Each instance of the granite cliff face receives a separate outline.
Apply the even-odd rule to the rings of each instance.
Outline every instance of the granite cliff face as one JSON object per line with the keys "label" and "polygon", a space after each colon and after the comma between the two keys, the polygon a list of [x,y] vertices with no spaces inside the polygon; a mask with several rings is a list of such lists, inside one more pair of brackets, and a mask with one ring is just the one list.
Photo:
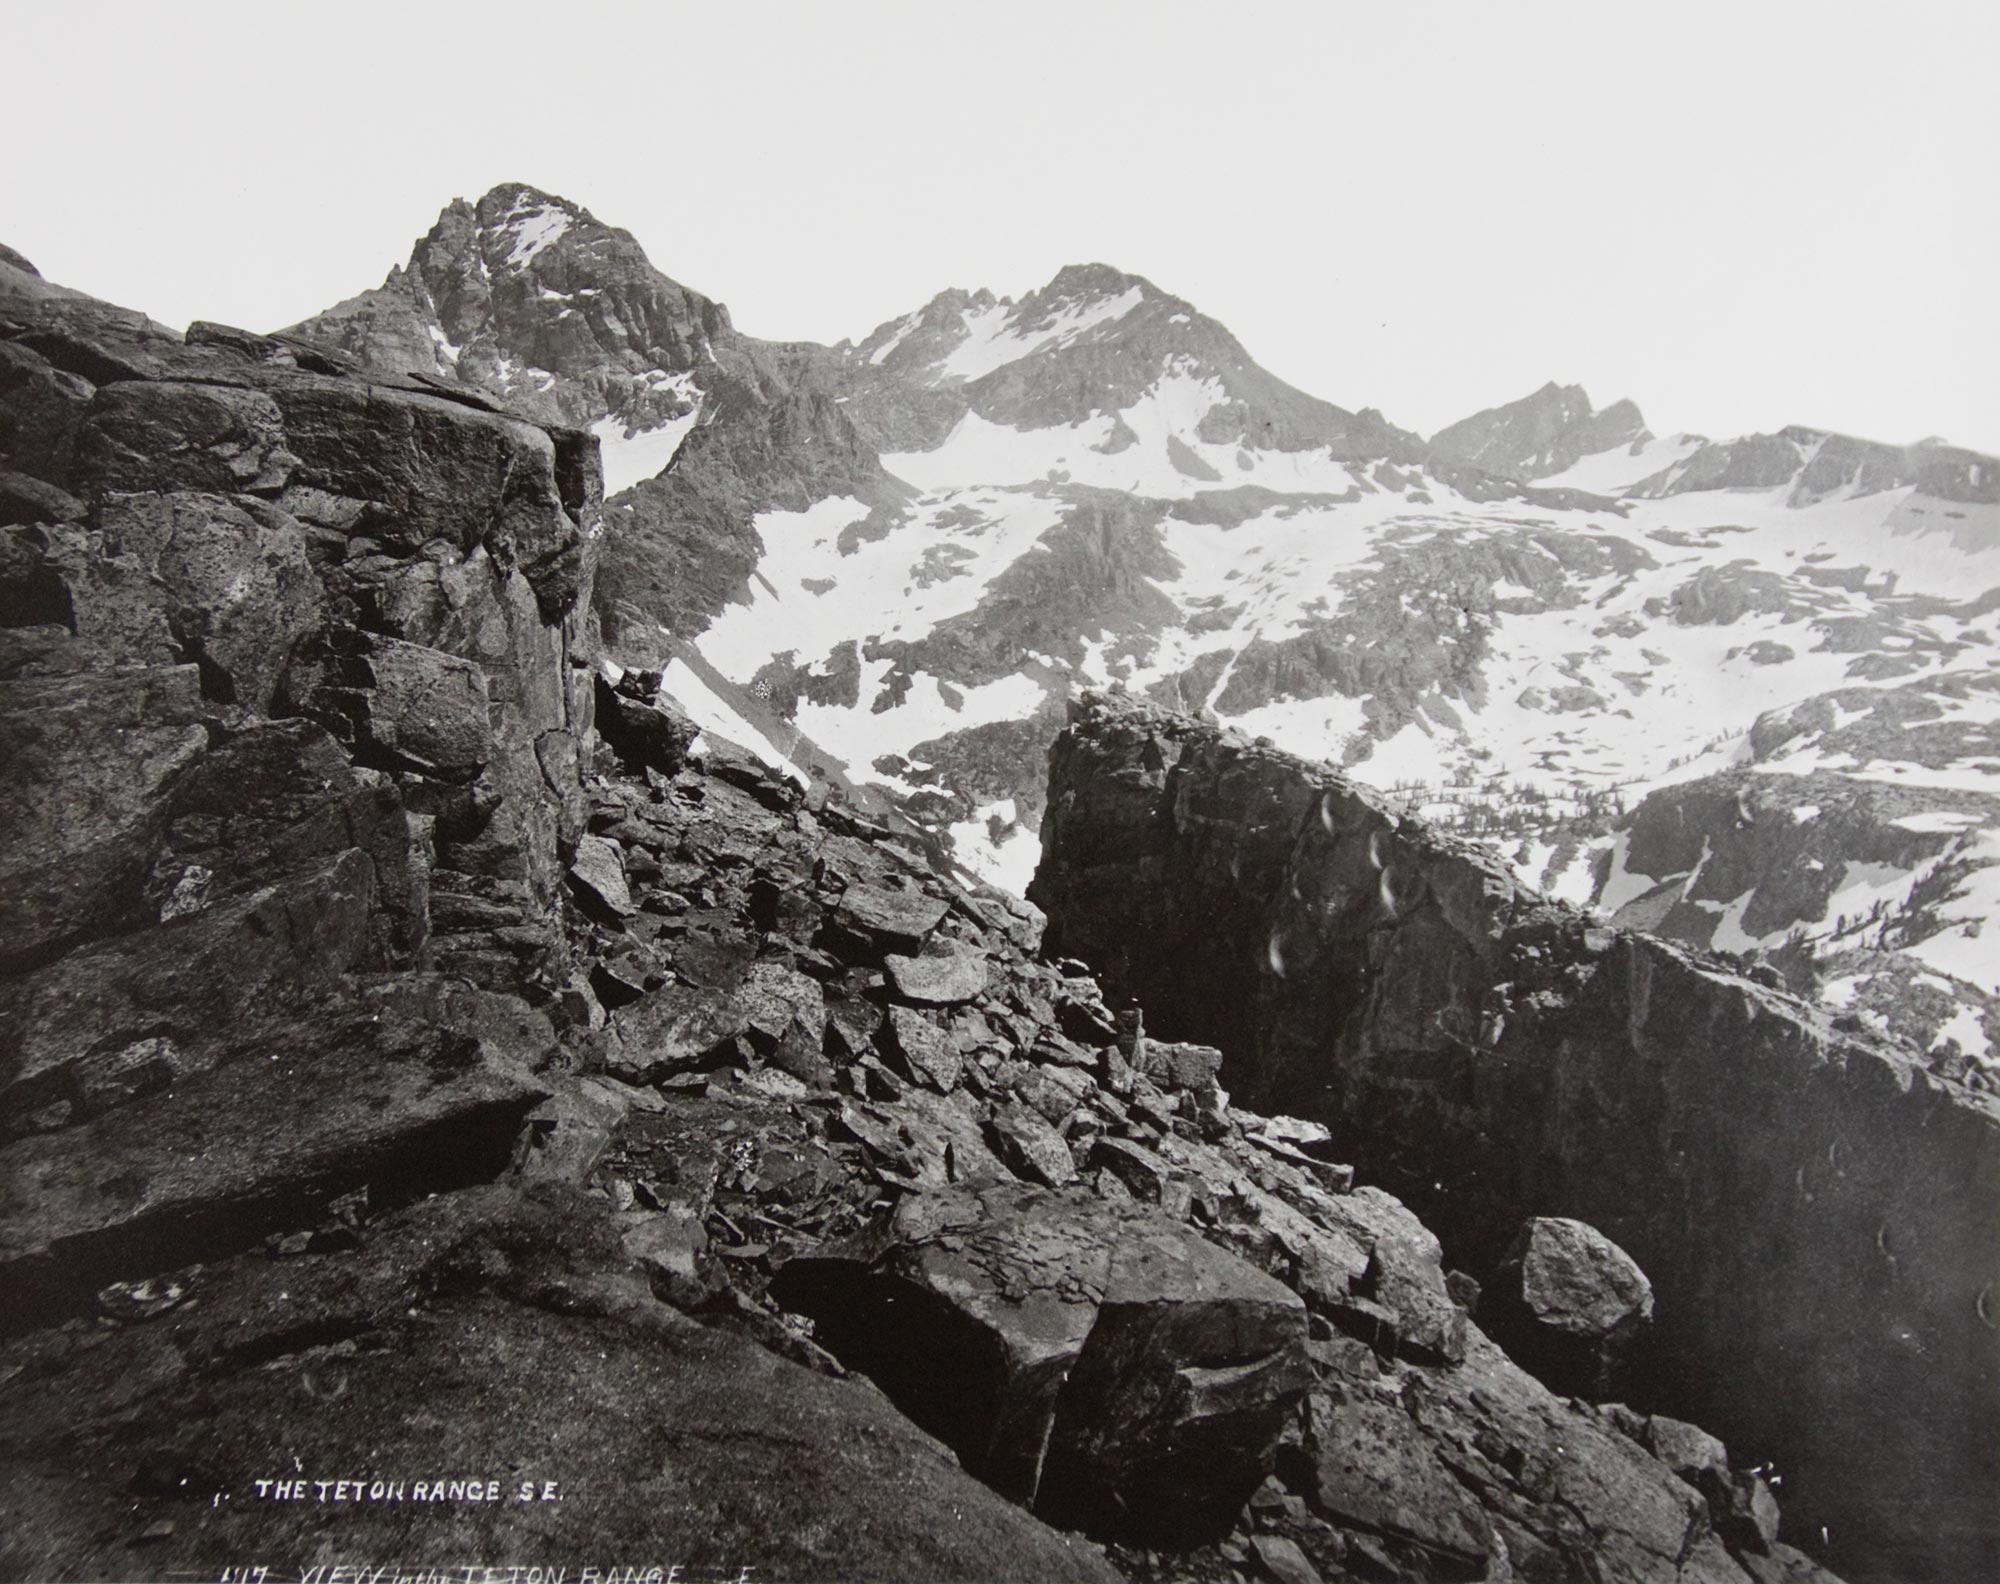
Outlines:
{"label": "granite cliff face", "polygon": [[[1030,911],[954,881],[923,848],[657,703],[660,679],[605,662],[590,621],[601,493],[590,436],[513,417],[444,373],[370,370],[315,342],[197,324],[183,337],[0,262],[0,806],[9,874],[0,951],[0,1571],[11,1577],[161,1578],[263,1555],[277,1565],[639,1562],[775,1578],[1599,1579],[1733,1583],[1830,1577],[1777,1537],[1770,1484],[1691,1423],[1551,1394],[1468,1320],[1473,1290],[1410,1210],[1336,1160],[1325,1128],[1232,1106],[1208,1046],[1149,1040],[1140,1008],[1111,1008],[1082,964],[1045,955]],[[1516,1273],[1521,1305],[1593,1359],[1621,1327],[1630,1260],[1585,1228]]]}
{"label": "granite cliff face", "polygon": [[1662,941],[1604,926],[1521,888],[1486,851],[1398,817],[1379,798],[1333,771],[1149,706],[1101,697],[1082,704],[1053,751],[1044,858],[1030,895],[1049,913],[1048,944],[1097,966],[1113,996],[1137,996],[1161,1033],[1220,1046],[1224,1081],[1250,1104],[1324,1121],[1359,1168],[1406,1195],[1440,1232],[1449,1259],[1488,1277],[1523,1215],[1577,1216],[1615,1239],[1652,1279],[1657,1324],[1634,1400],[1701,1419],[1784,1471],[1791,1534],[1816,1537],[1857,1577],[1972,1579],[1992,1574],[2000,1548],[1992,1516],[2000,1349],[1993,1295],[2000,1264],[2000,1107],[1861,1032],[1838,1033],[1824,1014]]}

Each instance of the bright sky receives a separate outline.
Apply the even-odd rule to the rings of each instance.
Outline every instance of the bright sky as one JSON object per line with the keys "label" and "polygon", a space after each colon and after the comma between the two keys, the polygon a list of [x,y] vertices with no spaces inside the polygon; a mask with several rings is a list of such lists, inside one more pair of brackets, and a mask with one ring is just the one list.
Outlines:
{"label": "bright sky", "polygon": [[954,284],[1020,295],[1069,261],[1102,260],[1149,277],[1227,324],[1262,364],[1308,391],[1425,433],[1554,378],[1639,402],[1655,430],[1737,434],[1801,421],[1900,442],[1932,433],[2000,452],[2000,208],[2000,7],[1991,0],[1710,0],[1181,4],[1166,0],[537,3],[347,0],[299,5],[0,0],[14,150],[0,168],[0,235],[56,279],[179,323],[198,316],[272,329],[378,282],[448,201],[515,178],[566,195],[637,236],[660,269],[728,304],[741,329],[771,338],[854,339]]}

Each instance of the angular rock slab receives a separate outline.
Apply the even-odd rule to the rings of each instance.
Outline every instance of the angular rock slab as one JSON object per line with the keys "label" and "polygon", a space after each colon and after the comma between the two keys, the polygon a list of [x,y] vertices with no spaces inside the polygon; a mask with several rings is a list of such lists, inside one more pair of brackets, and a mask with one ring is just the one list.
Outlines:
{"label": "angular rock slab", "polygon": [[1051,1519],[1139,1539],[1194,1542],[1224,1532],[1270,1468],[1272,1453],[1299,1398],[1308,1385],[1303,1304],[1282,1284],[1181,1226],[1142,1213],[1124,1220],[1092,1334],[1060,1397],[1038,1509]]}
{"label": "angular rock slab", "polygon": [[617,844],[602,837],[588,835],[579,839],[569,873],[571,880],[584,898],[615,918],[628,918],[638,911],[630,896],[622,854]]}
{"label": "angular rock slab", "polygon": [[57,1315],[110,1275],[144,1275],[247,1247],[269,1231],[310,1224],[334,1197],[365,1185],[377,1199],[475,1181],[504,1169],[522,1116],[547,1095],[522,1058],[549,1033],[530,1016],[509,1019],[510,999],[477,994],[461,1007],[337,1004],[300,1023],[279,1049],[250,1051],[174,1087],[59,1133],[30,1137],[0,1150],[0,1322]]}
{"label": "angular rock slab", "polygon": [[908,1415],[952,1445],[981,1479],[1065,1524],[1122,1536],[1177,1540],[1209,1528],[1219,1534],[1268,1470],[1283,1420],[1306,1388],[1304,1307],[1280,1284],[1151,1210],[1016,1184],[983,1184],[912,1197],[858,1237],[791,1261],[772,1285],[775,1298],[816,1321],[819,1339],[850,1366],[871,1375]]}
{"label": "angular rock slab", "polygon": [[949,909],[944,901],[919,891],[903,891],[855,883],[842,895],[837,913],[841,922],[879,943],[886,950],[909,954],[916,953]]}
{"label": "angular rock slab", "polygon": [[1453,1576],[1474,1576],[1485,1565],[1492,1534],[1478,1501],[1452,1476],[1403,1406],[1358,1393],[1343,1397],[1314,1393],[1310,1415],[1314,1507],[1334,1519],[1401,1539],[1422,1549],[1438,1568],[1456,1569]]}
{"label": "angular rock slab", "polygon": [[[307,1557],[329,1544],[400,1564],[382,1573],[464,1575],[466,1557],[514,1562],[550,1556],[574,1584],[582,1568],[683,1563],[688,1578],[921,1580],[1045,1579],[1052,1584],[1117,1584],[1095,1548],[1055,1533],[974,1480],[863,1382],[814,1375],[745,1340],[688,1322],[652,1297],[598,1201],[543,1184],[528,1195],[497,1185],[437,1196],[370,1227],[366,1250],[273,1260],[258,1254],[207,1267],[190,1281],[192,1301],[113,1332],[65,1371],[60,1390],[13,1380],[0,1421],[0,1486],[10,1521],[0,1529],[0,1578],[169,1578],[213,1575],[224,1559],[254,1553]],[[316,1478],[424,1478],[459,1471],[501,1479],[502,1500],[473,1503],[272,1501],[254,1483],[289,1470]],[[524,1481],[538,1499],[514,1499]]]}
{"label": "angular rock slab", "polygon": [[897,1070],[911,1081],[926,1084],[942,1093],[948,1093],[957,1086],[964,1073],[965,1062],[946,1034],[922,1014],[906,1007],[896,1006],[889,1009],[886,1022],[887,1033],[885,1054],[891,1057]]}
{"label": "angular rock slab", "polygon": [[914,957],[891,954],[884,959],[890,981],[896,993],[908,1002],[931,1005],[953,1005],[969,1001],[985,991],[989,981],[989,964],[984,954],[966,948],[949,948],[932,955]]}

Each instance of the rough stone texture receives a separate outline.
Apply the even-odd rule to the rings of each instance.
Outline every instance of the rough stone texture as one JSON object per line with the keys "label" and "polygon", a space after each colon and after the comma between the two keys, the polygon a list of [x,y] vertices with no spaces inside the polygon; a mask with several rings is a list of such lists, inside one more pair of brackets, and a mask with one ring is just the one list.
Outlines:
{"label": "rough stone texture", "polygon": [[1525,1223],[1485,1291],[1482,1319],[1510,1354],[1556,1390],[1602,1401],[1619,1394],[1620,1361],[1641,1341],[1654,1316],[1653,1292],[1644,1274],[1625,1252],[1585,1223],[1562,1217],[1535,1217]]}
{"label": "rough stone texture", "polygon": [[[1235,1108],[1202,1053],[1182,1051],[1148,1078],[1136,1008],[1113,1015],[1081,966],[1039,957],[1032,914],[961,883],[841,801],[723,753],[687,760],[688,731],[594,653],[587,610],[598,490],[588,437],[523,424],[435,372],[386,373],[304,340],[197,324],[183,337],[0,264],[0,416],[12,471],[0,544],[0,865],[0,1572],[24,1576],[204,1576],[254,1550],[534,1562],[589,1553],[754,1566],[759,1577],[1109,1577],[1104,1560],[968,1478],[854,1369],[976,1440],[988,1479],[1107,1532],[1161,1536],[1168,1553],[1107,1552],[1132,1577],[1221,1577],[1222,1558],[1415,1581],[1467,1544],[1320,1503],[1311,1402],[1399,1404],[1410,1503],[1440,1460],[1479,1509],[1489,1576],[1742,1580],[1727,1546],[1770,1561],[1770,1488],[1751,1470],[1702,1465],[1692,1485],[1646,1446],[1652,1420],[1555,1400],[1470,1326],[1435,1237],[1308,1126]],[[564,1502],[331,1510],[256,1496],[295,1456],[314,1471],[555,1478]],[[889,1306],[834,1304],[821,1330],[779,1300],[812,1271],[881,1294],[863,1247],[896,1264],[980,1273]],[[968,1396],[951,1372],[911,1364],[974,1354],[994,1363]],[[764,436],[772,467],[811,427]]]}
{"label": "rough stone texture", "polygon": [[859,884],[842,893],[837,917],[892,952],[908,954],[917,952],[948,911],[947,903],[918,891],[894,891]]}
{"label": "rough stone texture", "polygon": [[636,910],[629,893],[622,856],[616,844],[601,837],[586,836],[579,839],[569,873],[571,881],[588,900],[615,917],[630,917]]}
{"label": "rough stone texture", "polygon": [[971,1000],[987,989],[988,977],[985,961],[981,955],[944,945],[918,958],[892,954],[884,958],[890,980],[897,994],[910,1001],[928,1005],[950,1005]]}
{"label": "rough stone texture", "polygon": [[[1153,1540],[1179,1538],[1225,1525],[1268,1469],[1283,1420],[1305,1386],[1305,1316],[1296,1297],[1276,1282],[1153,1213],[1008,1184],[910,1200],[891,1222],[787,1266],[779,1295],[815,1318],[832,1347],[872,1372],[913,1417],[950,1441],[988,1482],[1069,1522]],[[912,1330],[912,1312],[942,1311],[925,1330]]]}
{"label": "rough stone texture", "polygon": [[1654,1352],[1642,1384],[1659,1407],[1709,1424],[1782,1465],[1798,1535],[1829,1527],[1837,1556],[1863,1572],[1973,1578],[2000,1568],[1991,1448],[2000,1443],[2000,1357],[1988,1294],[2000,1279],[2000,1107],[1882,1045],[1836,1034],[1807,1008],[1647,937],[1592,928],[1582,916],[1523,892],[1476,849],[1401,820],[1340,775],[1168,713],[1112,699],[1083,703],[1053,755],[1045,856],[1030,896],[1050,915],[1048,946],[1097,963],[1114,994],[1137,995],[1160,1033],[1214,1042],[1227,1052],[1224,1081],[1249,1104],[1323,1119],[1356,1163],[1406,1194],[1475,1276],[1492,1269],[1522,1216],[1555,1213],[1583,1218],[1632,1253],[1659,1294]]}
{"label": "rough stone texture", "polygon": [[[949,1454],[860,1382],[830,1380],[662,1306],[627,1265],[597,1203],[573,1192],[490,1187],[428,1200],[372,1229],[366,1262],[337,1251],[236,1259],[202,1270],[189,1289],[201,1302],[13,1358],[0,1393],[0,1574],[10,1577],[172,1578],[252,1555],[359,1554],[442,1568],[552,1557],[571,1569],[616,1557],[716,1576],[748,1565],[756,1578],[1115,1580],[1092,1548],[1058,1536],[963,1473]],[[475,1503],[260,1501],[255,1480],[299,1474],[311,1479],[476,1477],[501,1481],[500,1500]]]}
{"label": "rough stone texture", "polygon": [[[579,809],[575,759],[550,754],[549,741],[588,729],[591,699],[581,660],[596,485],[575,441],[393,377],[355,378],[304,346],[210,327],[185,342],[140,317],[10,271],[0,286],[0,342],[22,379],[8,387],[21,430],[8,463],[76,500],[81,517],[18,530],[12,583],[31,625],[8,628],[8,686],[40,685],[7,712],[9,734],[53,732],[47,679],[122,671],[117,683],[77,682],[71,716],[87,717],[89,696],[133,687],[123,668],[194,666],[199,702],[177,707],[187,751],[232,708],[309,714],[328,728],[360,766],[385,773],[420,826],[406,866],[484,904],[426,927],[421,884],[404,942],[499,987],[524,984],[523,971],[556,977],[563,943],[550,918]],[[62,941],[115,925],[94,899],[115,896],[163,817],[146,778],[103,801],[82,792],[92,776],[115,777],[123,755],[97,722],[79,719],[80,733],[30,736],[28,776],[57,791],[21,818],[70,822],[64,844],[93,848],[85,864],[112,866],[75,897],[33,902],[39,922],[4,950],[33,961]],[[412,879],[377,877],[381,895],[409,895]],[[93,834],[107,813],[124,833],[108,844]],[[156,774],[170,778],[181,770],[166,746]],[[148,705],[147,731],[168,724]]]}
{"label": "rough stone texture", "polygon": [[648,767],[669,775],[683,767],[698,730],[692,721],[656,701],[633,695],[638,682],[627,674],[615,687],[600,675],[595,683],[596,727],[608,745],[636,772]]}

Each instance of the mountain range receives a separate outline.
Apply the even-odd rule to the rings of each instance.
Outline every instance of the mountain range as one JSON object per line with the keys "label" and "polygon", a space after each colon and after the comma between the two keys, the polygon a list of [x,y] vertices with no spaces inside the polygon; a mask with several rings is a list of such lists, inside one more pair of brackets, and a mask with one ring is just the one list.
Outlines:
{"label": "mountain range", "polygon": [[1981,930],[2000,907],[2000,650],[2000,461],[1933,440],[1900,447],[1797,426],[1733,440],[1651,433],[1637,405],[1554,384],[1423,437],[1278,381],[1219,323],[1144,278],[1100,264],[1073,265],[1018,300],[955,289],[851,342],[764,342],[736,330],[725,307],[655,270],[637,241],[571,202],[515,183],[449,207],[384,283],[291,329],[395,371],[472,384],[531,416],[591,429],[601,442],[609,500],[596,603],[611,654],[770,761],[858,786],[934,834],[968,870],[1019,893],[1039,855],[1044,750],[1079,687],[1113,686],[1339,763],[1415,812],[1495,844],[1529,884],[1688,943],[1756,963],[1959,1072],[1991,1071],[2000,1030],[2000,958]]}
{"label": "mountain range", "polygon": [[2000,1101],[1979,1045],[1982,896],[1986,458],[1798,431],[1712,446],[1557,386],[1425,440],[1273,381],[1220,327],[1136,276],[1078,266],[1019,303],[960,293],[843,346],[756,342],[576,206],[515,186],[451,209],[388,283],[295,332],[166,325],[54,283],[0,249],[0,1575],[181,1578],[256,1556],[319,1575],[593,1562],[587,1576],[858,1577],[1835,1584],[1991,1578]]}

